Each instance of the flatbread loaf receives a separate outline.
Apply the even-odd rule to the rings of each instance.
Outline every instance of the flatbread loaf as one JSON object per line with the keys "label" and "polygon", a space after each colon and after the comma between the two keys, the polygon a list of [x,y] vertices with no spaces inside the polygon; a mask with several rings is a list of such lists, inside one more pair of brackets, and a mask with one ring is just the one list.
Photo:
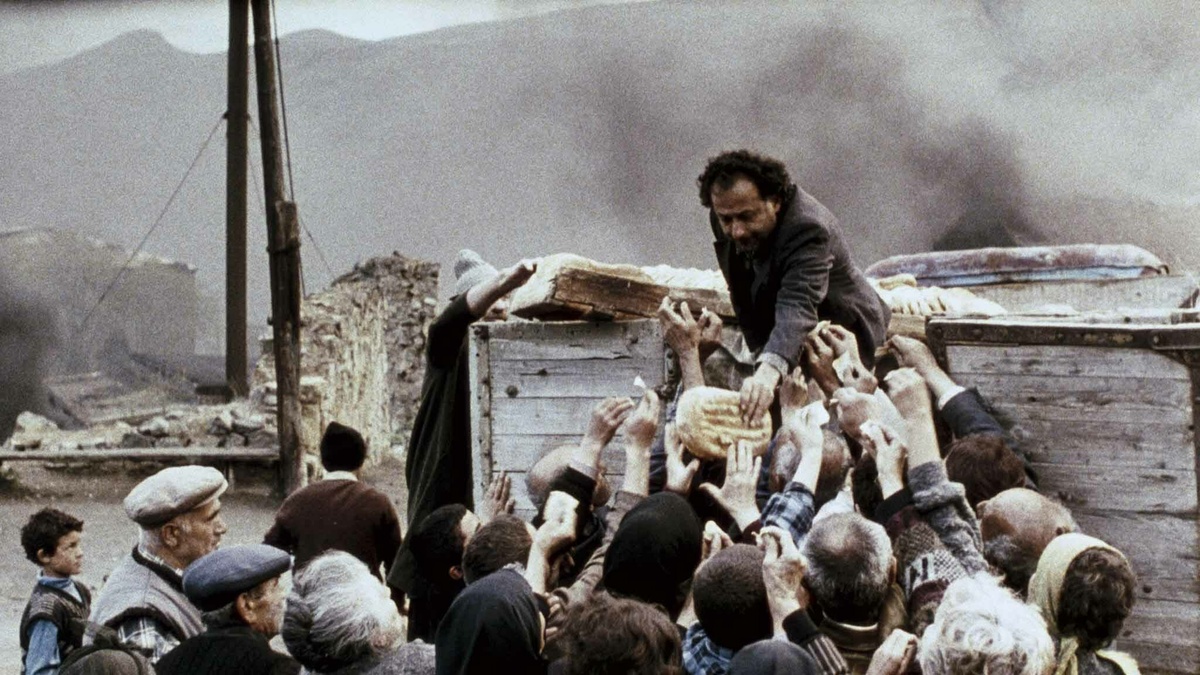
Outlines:
{"label": "flatbread loaf", "polygon": [[741,421],[738,392],[712,387],[696,387],[683,393],[678,401],[676,415],[677,433],[682,443],[693,455],[702,460],[726,459],[729,446],[743,440],[750,441],[754,446],[754,456],[764,455],[771,436],[771,419],[769,414],[764,414],[757,423],[748,428]]}

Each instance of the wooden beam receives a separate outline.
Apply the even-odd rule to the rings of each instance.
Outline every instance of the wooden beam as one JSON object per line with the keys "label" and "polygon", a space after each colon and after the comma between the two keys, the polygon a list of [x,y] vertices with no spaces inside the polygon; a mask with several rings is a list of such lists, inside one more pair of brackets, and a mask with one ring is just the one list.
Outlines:
{"label": "wooden beam", "polygon": [[285,199],[279,99],[269,0],[252,0],[255,60],[264,182],[272,304],[273,343],[276,369],[278,432],[280,447],[282,490],[286,495],[304,485],[306,478],[300,444],[301,407],[299,400],[300,368],[300,239],[296,205]]}

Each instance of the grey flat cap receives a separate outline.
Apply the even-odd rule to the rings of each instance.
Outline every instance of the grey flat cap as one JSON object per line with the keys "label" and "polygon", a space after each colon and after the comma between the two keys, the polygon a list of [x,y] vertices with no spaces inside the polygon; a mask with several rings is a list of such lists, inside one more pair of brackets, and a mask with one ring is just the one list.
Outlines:
{"label": "grey flat cap", "polygon": [[220,497],[227,488],[228,484],[221,472],[211,467],[184,466],[164,469],[144,480],[132,489],[124,501],[124,508],[129,518],[144,528],[162,525],[179,515],[186,513]]}
{"label": "grey flat cap", "polygon": [[281,575],[291,567],[290,554],[264,543],[221,548],[195,561],[186,568],[182,582],[184,592],[190,601],[203,611],[211,611],[224,606],[235,600],[239,594],[249,591],[262,582]]}

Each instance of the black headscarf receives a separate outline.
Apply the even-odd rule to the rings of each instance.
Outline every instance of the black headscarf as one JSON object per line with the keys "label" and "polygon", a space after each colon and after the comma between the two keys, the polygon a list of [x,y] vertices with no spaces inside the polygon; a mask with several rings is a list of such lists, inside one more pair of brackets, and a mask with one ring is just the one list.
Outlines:
{"label": "black headscarf", "polygon": [[820,671],[817,662],[799,647],[793,643],[776,640],[764,640],[747,646],[738,651],[730,662],[728,671],[729,675],[817,675]]}
{"label": "black headscarf", "polygon": [[543,633],[538,605],[533,592],[526,580],[514,571],[505,569],[490,574],[471,584],[456,598],[437,630],[435,651],[437,675],[469,675],[501,672],[517,675],[544,675],[547,667],[541,655]]}
{"label": "black headscarf", "polygon": [[700,560],[703,535],[701,525],[690,505],[680,496],[670,493],[657,493],[644,500],[626,514],[613,538],[604,561],[602,585],[610,592],[664,607],[673,619],[677,618],[685,603],[691,579]]}

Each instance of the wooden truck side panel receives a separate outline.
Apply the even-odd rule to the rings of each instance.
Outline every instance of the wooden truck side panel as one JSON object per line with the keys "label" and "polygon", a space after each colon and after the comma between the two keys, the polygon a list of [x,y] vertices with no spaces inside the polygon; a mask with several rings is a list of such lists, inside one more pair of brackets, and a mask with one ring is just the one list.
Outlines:
{"label": "wooden truck side panel", "polygon": [[[470,337],[472,423],[474,431],[475,495],[478,504],[492,475],[505,470],[511,477],[518,515],[531,518],[535,512],[526,490],[526,473],[539,457],[558,446],[578,443],[584,434],[594,405],[608,396],[639,396],[641,392],[633,383],[640,376],[647,387],[656,388],[664,381],[666,360],[659,324],[654,319],[624,322],[518,322],[478,324]],[[619,434],[607,448],[603,457],[605,472],[615,490],[624,472],[623,438]]]}
{"label": "wooden truck side panel", "polygon": [[1039,475],[1039,489],[1069,506],[1082,530],[1113,544],[1128,557],[1139,579],[1134,613],[1124,627],[1116,647],[1134,654],[1146,673],[1200,673],[1200,530],[1198,526],[1197,464],[1200,459],[1195,432],[1200,401],[1200,325],[1086,325],[999,318],[990,320],[932,320],[927,328],[930,344],[953,379],[964,386],[975,387],[1009,424]]}

